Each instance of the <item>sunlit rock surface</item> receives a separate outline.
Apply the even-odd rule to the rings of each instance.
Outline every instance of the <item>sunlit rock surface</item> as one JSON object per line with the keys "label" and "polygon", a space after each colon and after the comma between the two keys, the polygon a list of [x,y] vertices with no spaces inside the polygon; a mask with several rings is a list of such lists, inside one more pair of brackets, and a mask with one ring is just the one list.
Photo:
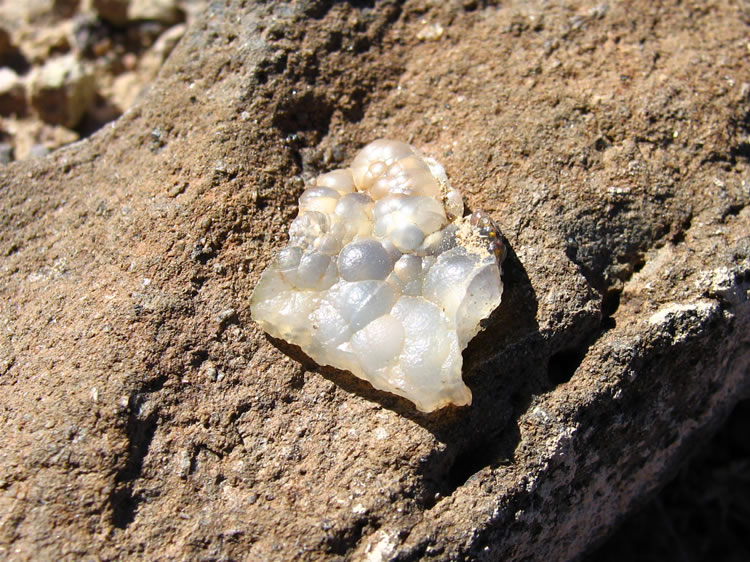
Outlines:
{"label": "sunlit rock surface", "polygon": [[407,398],[426,413],[451,404],[470,405],[472,396],[461,377],[462,351],[480,329],[480,323],[499,305],[502,293],[501,268],[504,247],[495,224],[481,210],[464,218],[462,196],[449,184],[442,166],[407,144],[382,138],[361,149],[349,168],[320,175],[299,199],[299,214],[289,228],[289,245],[278,254],[260,279],[251,299],[252,317],[271,335],[297,345],[319,363],[347,370],[378,388]]}

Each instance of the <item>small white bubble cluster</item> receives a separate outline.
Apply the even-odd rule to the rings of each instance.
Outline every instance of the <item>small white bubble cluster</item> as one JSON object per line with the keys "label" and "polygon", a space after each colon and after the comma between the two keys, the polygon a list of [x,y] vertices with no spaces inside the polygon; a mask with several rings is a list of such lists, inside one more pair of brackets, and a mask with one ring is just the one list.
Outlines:
{"label": "small white bubble cluster", "polygon": [[427,413],[450,404],[461,406],[471,404],[471,393],[461,378],[462,351],[480,328],[480,322],[499,305],[502,291],[500,264],[504,248],[495,225],[483,212],[463,218],[462,195],[449,185],[443,166],[403,142],[382,139],[373,142],[360,151],[349,167],[320,175],[299,199],[299,214],[289,229],[289,245],[277,255],[261,277],[251,299],[252,317],[271,335],[297,345],[318,363],[349,371],[378,388],[407,398]]}

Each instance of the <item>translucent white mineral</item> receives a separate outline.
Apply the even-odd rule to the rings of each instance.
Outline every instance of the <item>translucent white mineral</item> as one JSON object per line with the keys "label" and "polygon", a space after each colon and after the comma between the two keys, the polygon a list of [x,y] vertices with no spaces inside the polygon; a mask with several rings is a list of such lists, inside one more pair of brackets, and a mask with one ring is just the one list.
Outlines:
{"label": "translucent white mineral", "polygon": [[299,198],[299,214],[289,228],[290,244],[277,255],[262,276],[251,298],[252,317],[271,335],[297,345],[320,364],[347,370],[378,388],[405,397],[426,413],[451,404],[460,406],[471,404],[471,392],[461,379],[462,351],[480,329],[480,323],[500,304],[502,289],[500,263],[504,254],[502,239],[493,222],[481,211],[463,218],[462,195],[449,185],[443,166],[404,143],[380,138],[363,148],[348,167],[319,176]]}

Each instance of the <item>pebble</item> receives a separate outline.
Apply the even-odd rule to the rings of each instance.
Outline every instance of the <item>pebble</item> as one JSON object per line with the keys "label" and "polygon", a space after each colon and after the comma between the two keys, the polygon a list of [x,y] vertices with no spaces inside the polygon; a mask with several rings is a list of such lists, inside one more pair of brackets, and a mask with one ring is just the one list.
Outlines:
{"label": "pebble", "polygon": [[110,32],[107,25],[101,20],[91,15],[83,14],[76,17],[73,21],[72,35],[75,48],[86,57],[94,57],[97,50],[101,50],[100,44],[106,44],[107,40],[111,45],[111,40],[108,36]]}
{"label": "pebble", "polygon": [[175,24],[184,20],[184,14],[179,8],[175,0],[131,0],[128,10],[128,18],[132,21],[155,21],[169,25]]}
{"label": "pebble", "polygon": [[31,79],[31,104],[41,118],[47,123],[63,125],[68,128],[74,128],[80,121],[87,108],[93,103],[96,95],[96,84],[94,76],[90,68],[84,63],[71,54],[51,59],[42,67],[34,72]]}
{"label": "pebble", "polygon": [[268,334],[298,346],[319,364],[347,370],[377,388],[409,399],[422,412],[430,412],[448,405],[465,406],[472,402],[471,390],[461,381],[462,351],[482,327],[482,323],[501,302],[502,286],[500,266],[504,246],[498,228],[485,212],[478,211],[464,218],[462,196],[449,185],[443,166],[406,143],[381,138],[362,148],[349,167],[319,175],[299,197],[299,212],[289,228],[289,246],[280,252],[262,275],[249,302],[252,316]]}
{"label": "pebble", "polygon": [[14,160],[13,147],[6,143],[0,143],[0,165],[8,164]]}
{"label": "pebble", "polygon": [[29,156],[33,158],[40,158],[46,156],[50,151],[45,145],[41,144],[35,144],[30,147]]}
{"label": "pebble", "polygon": [[128,0],[93,0],[92,7],[100,19],[116,26],[122,26],[126,24],[128,19]]}
{"label": "pebble", "polygon": [[11,52],[12,46],[9,33],[4,29],[0,27],[0,60],[2,60],[5,56]]}
{"label": "pebble", "polygon": [[22,80],[15,71],[6,67],[0,68],[0,115],[7,116],[14,115],[22,115],[26,113],[26,93],[24,84]]}
{"label": "pebble", "polygon": [[176,24],[184,20],[184,14],[175,0],[93,0],[93,8],[101,19],[116,26],[124,26],[131,22],[144,21],[154,21],[168,25]]}

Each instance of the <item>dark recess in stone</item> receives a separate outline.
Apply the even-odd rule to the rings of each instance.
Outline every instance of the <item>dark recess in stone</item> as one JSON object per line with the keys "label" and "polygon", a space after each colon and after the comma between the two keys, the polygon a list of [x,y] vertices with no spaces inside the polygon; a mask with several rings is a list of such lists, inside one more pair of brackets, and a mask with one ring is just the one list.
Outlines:
{"label": "dark recess in stone", "polygon": [[613,328],[617,325],[613,316],[619,307],[622,290],[609,290],[604,296],[602,300],[602,321],[601,326],[603,330],[608,330]]}
{"label": "dark recess in stone", "polygon": [[550,357],[548,364],[548,376],[551,383],[558,385],[569,381],[582,362],[585,356],[585,349],[571,348],[556,353]]}
{"label": "dark recess in stone", "polygon": [[451,490],[455,490],[475,474],[485,467],[493,465],[501,454],[500,448],[498,446],[499,439],[485,439],[475,446],[458,455],[450,469],[448,475],[448,484]]}
{"label": "dark recess in stone", "polygon": [[130,411],[127,423],[126,432],[129,443],[128,457],[123,467],[116,476],[116,485],[110,496],[110,503],[112,510],[112,523],[116,528],[125,529],[134,521],[142,496],[138,493],[134,493],[133,484],[141,475],[144,460],[156,431],[158,418],[158,411],[153,411],[144,418],[139,417],[141,398],[131,398],[129,406]]}
{"label": "dark recess in stone", "polygon": [[273,124],[285,135],[307,131],[313,131],[322,137],[327,134],[333,109],[327,101],[309,91],[302,93],[291,93],[282,101],[273,118]]}
{"label": "dark recess in stone", "polygon": [[326,543],[327,551],[332,554],[343,556],[355,548],[360,539],[362,538],[364,529],[369,526],[376,528],[380,526],[377,520],[375,520],[365,514],[364,516],[358,519],[349,526],[339,531],[331,533],[326,539]]}

